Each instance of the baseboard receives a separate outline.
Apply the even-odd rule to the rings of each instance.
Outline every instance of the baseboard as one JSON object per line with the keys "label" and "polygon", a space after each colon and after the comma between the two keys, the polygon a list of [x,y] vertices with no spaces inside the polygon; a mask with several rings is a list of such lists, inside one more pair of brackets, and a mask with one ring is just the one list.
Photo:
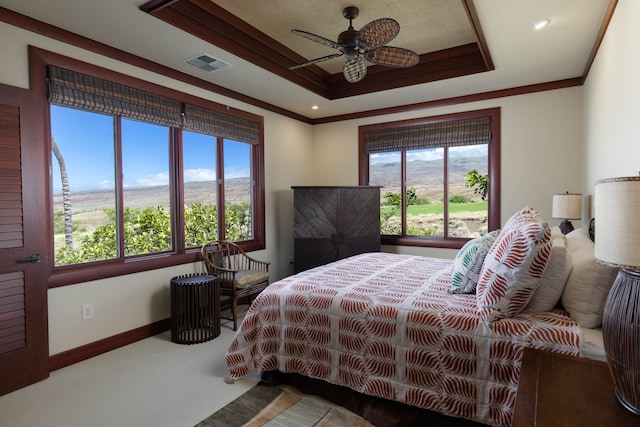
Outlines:
{"label": "baseboard", "polygon": [[76,348],[50,356],[49,358],[50,372],[96,356],[118,348],[150,337],[166,331],[170,329],[170,319],[166,319],[144,326],[110,337]]}

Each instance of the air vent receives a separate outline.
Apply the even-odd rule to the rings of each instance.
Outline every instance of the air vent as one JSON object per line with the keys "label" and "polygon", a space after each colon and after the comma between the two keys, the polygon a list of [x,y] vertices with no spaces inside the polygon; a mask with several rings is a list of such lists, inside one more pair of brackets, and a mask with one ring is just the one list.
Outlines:
{"label": "air vent", "polygon": [[221,70],[232,66],[232,65],[221,60],[213,57],[207,54],[203,54],[184,60],[183,62],[191,65],[207,72],[212,72]]}

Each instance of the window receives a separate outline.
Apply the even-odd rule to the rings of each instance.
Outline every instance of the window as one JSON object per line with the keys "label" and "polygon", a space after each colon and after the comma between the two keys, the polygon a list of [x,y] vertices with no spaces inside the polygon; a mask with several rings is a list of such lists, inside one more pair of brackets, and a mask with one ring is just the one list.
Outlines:
{"label": "window", "polygon": [[[229,112],[228,108],[146,84],[144,90],[57,66],[47,65],[47,74],[52,150],[52,236],[55,267],[88,271],[89,266],[100,265],[104,277],[114,275],[108,266],[113,264],[113,271],[135,260],[137,269],[124,269],[114,274],[121,274],[196,260],[200,246],[210,240],[224,238],[238,242],[248,251],[264,247],[262,117],[238,111]],[[159,92],[168,91],[173,97],[151,91],[148,86]]]}
{"label": "window", "polygon": [[196,247],[204,241],[218,240],[218,215],[217,211],[218,187],[216,172],[217,168],[217,138],[211,136],[185,131],[183,135],[183,147],[184,169],[183,173],[184,191],[184,205],[185,241],[187,247]]}
{"label": "window", "polygon": [[466,113],[360,127],[360,185],[381,186],[381,231],[383,244],[392,244],[460,248],[465,241],[499,227],[499,108]]}
{"label": "window", "polygon": [[[75,109],[52,105],[50,111],[53,156],[52,160],[53,216],[54,223],[53,230],[55,257],[55,265],[61,265],[112,259],[117,257],[116,225],[115,158],[114,144],[115,136],[114,117]],[[79,247],[82,240],[93,238],[101,242],[99,249],[96,244],[92,250],[80,251],[73,249]]]}

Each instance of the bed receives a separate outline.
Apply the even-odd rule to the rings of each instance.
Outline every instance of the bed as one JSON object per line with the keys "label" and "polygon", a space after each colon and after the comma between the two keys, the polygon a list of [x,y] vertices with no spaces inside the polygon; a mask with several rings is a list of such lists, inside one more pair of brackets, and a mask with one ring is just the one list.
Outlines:
{"label": "bed", "polygon": [[[567,241],[563,236],[552,237],[551,229],[538,218],[530,208],[525,208],[509,220],[503,229],[481,239],[475,266],[468,262],[463,267],[478,274],[469,274],[475,281],[474,293],[469,293],[468,283],[456,287],[454,278],[465,248],[453,260],[378,252],[358,255],[296,274],[271,284],[251,305],[226,354],[230,382],[255,372],[264,376],[285,373],[352,390],[359,396],[370,397],[492,426],[510,426],[524,348],[528,347],[584,357],[586,348],[595,358],[600,355],[597,322],[578,321],[571,301],[567,299],[571,312],[565,307],[556,287],[550,301],[539,286],[553,273],[555,282],[563,282],[563,294],[575,267],[568,249],[561,268],[553,264],[557,239]],[[521,252],[520,267],[526,274],[513,274],[513,266],[497,274],[504,263],[513,263],[514,252]],[[510,280],[518,280],[518,286],[502,286]]]}

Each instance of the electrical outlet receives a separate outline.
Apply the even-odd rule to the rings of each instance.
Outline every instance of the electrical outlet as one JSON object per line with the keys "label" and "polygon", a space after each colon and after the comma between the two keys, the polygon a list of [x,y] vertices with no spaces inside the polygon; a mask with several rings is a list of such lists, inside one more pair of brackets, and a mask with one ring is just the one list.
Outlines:
{"label": "electrical outlet", "polygon": [[292,256],[291,255],[288,259],[289,264],[294,264],[294,257]]}
{"label": "electrical outlet", "polygon": [[94,308],[92,303],[82,304],[82,320],[86,320],[90,319],[94,317]]}

